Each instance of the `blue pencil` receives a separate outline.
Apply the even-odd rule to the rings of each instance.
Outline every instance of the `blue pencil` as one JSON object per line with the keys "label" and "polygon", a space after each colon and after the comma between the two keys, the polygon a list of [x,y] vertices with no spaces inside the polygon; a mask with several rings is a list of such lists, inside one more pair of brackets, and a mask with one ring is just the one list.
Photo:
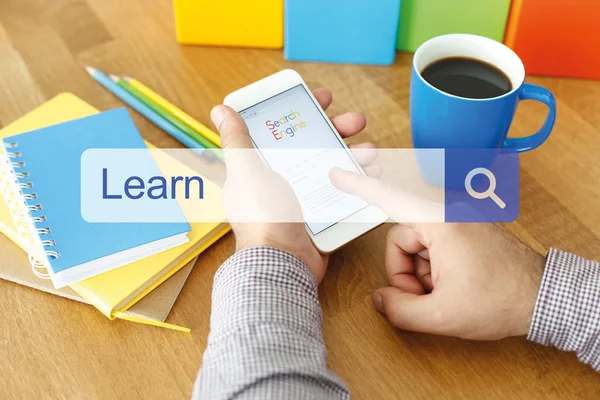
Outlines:
{"label": "blue pencil", "polygon": [[[112,93],[168,134],[189,148],[205,150],[205,148],[162,117],[114,82],[107,76],[99,70],[85,65],[85,70],[89,73],[91,77]],[[202,151],[196,150],[199,155]]]}

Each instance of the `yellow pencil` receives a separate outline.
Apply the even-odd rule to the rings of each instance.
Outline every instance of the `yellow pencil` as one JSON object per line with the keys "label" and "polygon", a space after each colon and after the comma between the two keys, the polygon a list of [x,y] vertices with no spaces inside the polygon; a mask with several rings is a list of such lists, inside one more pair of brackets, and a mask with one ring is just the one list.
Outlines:
{"label": "yellow pencil", "polygon": [[127,82],[137,90],[171,114],[189,126],[210,141],[219,147],[221,146],[220,136],[198,121],[162,97],[140,81],[130,77],[121,78]]}

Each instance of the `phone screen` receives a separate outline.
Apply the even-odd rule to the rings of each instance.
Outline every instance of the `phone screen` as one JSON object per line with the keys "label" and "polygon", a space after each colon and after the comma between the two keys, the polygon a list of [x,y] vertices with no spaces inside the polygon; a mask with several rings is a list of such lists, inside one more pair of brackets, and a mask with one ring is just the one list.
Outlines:
{"label": "phone screen", "polygon": [[[296,86],[240,112],[248,127],[253,142],[269,166],[283,176],[291,185],[300,203],[308,227],[313,235],[317,235],[338,222],[354,214],[368,206],[363,200],[340,191],[331,184],[328,173],[334,166],[359,173],[359,169],[339,138],[332,130],[303,85]],[[271,149],[300,149],[298,152],[275,151]]]}

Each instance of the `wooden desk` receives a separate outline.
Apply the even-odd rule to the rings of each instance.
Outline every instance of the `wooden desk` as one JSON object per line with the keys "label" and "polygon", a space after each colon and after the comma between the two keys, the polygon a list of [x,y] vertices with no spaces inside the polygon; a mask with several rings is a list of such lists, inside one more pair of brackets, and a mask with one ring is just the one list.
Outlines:
{"label": "wooden desk", "polygon": [[[331,114],[356,109],[366,114],[370,124],[361,139],[368,138],[380,146],[410,147],[408,104],[411,55],[400,55],[394,67],[348,66],[284,62],[281,51],[182,47],[175,42],[170,0],[0,0],[0,126],[12,121],[61,91],[70,91],[103,110],[123,105],[86,75],[81,65],[90,64],[110,73],[129,74],[142,80],[207,124],[209,110],[230,91],[284,68],[296,68],[314,89],[324,85],[333,91],[335,99]],[[374,289],[386,284],[384,269],[384,239],[388,225],[364,237],[332,257],[330,270],[321,288],[325,336],[329,350],[331,368],[344,378],[357,398],[460,399],[539,399],[600,398],[600,376],[578,362],[575,356],[514,339],[489,344],[396,331],[373,309],[370,298]],[[232,236],[227,237],[201,256],[168,321],[193,328],[190,335],[119,321],[111,322],[90,307],[5,282],[0,282],[0,386],[3,398],[163,399],[189,397],[209,332],[210,296],[213,272],[232,253]],[[522,155],[522,212],[517,222],[506,226],[542,254],[552,245],[600,260],[600,130],[600,82],[560,79],[530,78],[555,92],[558,104],[558,119],[554,133],[541,149]],[[540,126],[546,110],[538,104],[521,105],[512,135],[528,135]],[[143,135],[161,147],[179,147],[178,143],[132,112]]]}

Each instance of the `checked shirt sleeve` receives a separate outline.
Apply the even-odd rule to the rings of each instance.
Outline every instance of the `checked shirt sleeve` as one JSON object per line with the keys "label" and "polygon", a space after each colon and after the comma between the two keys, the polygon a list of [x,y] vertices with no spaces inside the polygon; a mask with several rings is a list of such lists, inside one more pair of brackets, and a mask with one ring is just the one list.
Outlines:
{"label": "checked shirt sleeve", "polygon": [[211,329],[201,368],[195,384],[193,399],[349,399],[348,389],[340,379],[327,368],[327,354],[322,335],[322,317],[315,278],[305,264],[297,258],[281,250],[265,247],[258,247],[245,250],[235,254],[222,265],[215,275],[212,297]]}
{"label": "checked shirt sleeve", "polygon": [[584,259],[573,254],[551,249],[548,255],[546,265],[531,324],[528,339],[537,343],[548,346],[553,346],[566,351],[574,351],[582,362],[591,365],[595,370],[600,371],[600,264],[595,262]]}

